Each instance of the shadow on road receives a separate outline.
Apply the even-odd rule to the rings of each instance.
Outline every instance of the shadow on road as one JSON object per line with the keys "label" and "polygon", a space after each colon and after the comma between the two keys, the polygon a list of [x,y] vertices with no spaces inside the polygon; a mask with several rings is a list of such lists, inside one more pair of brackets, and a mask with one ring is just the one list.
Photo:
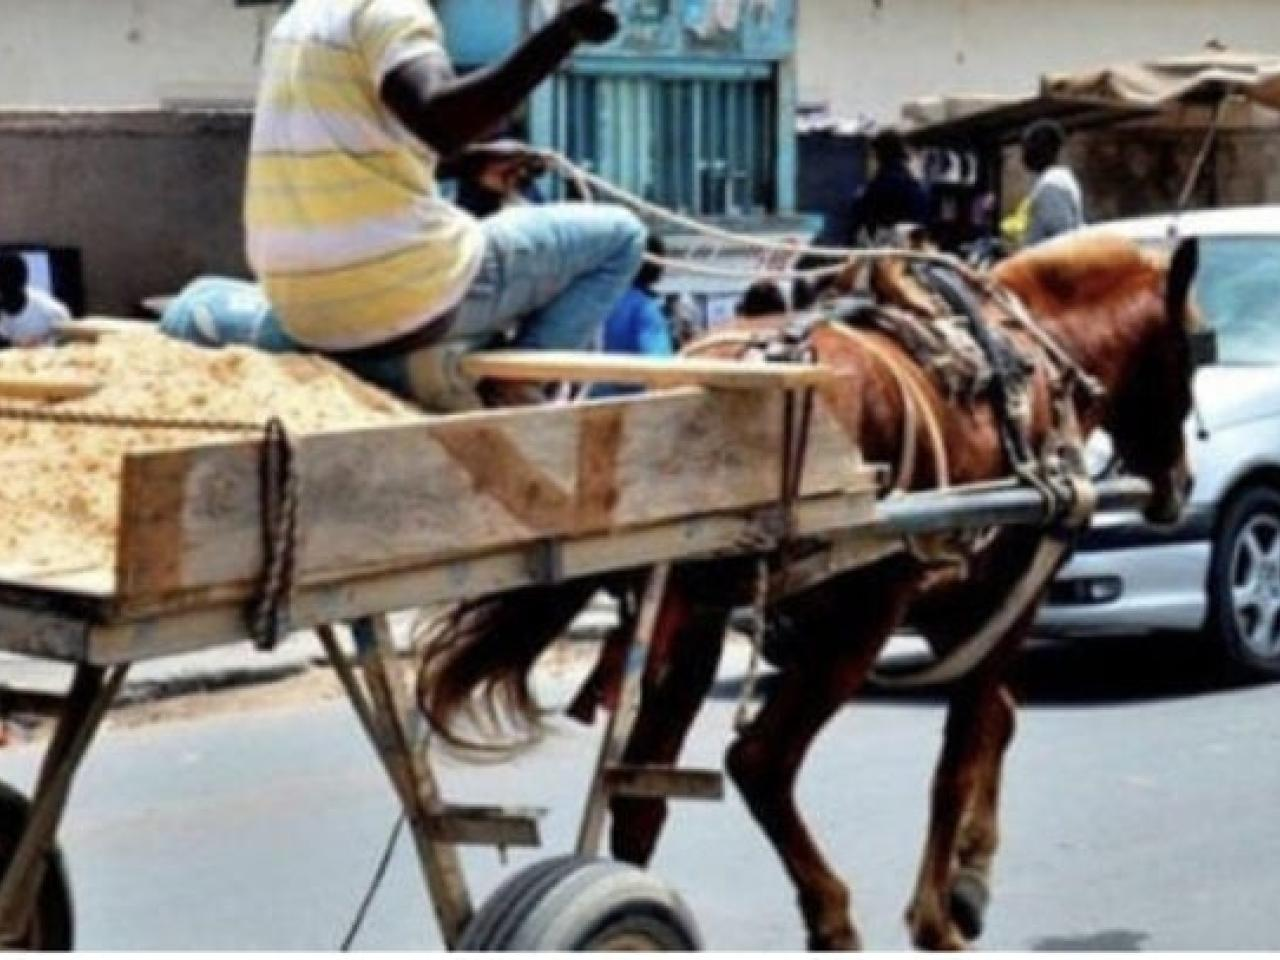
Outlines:
{"label": "shadow on road", "polygon": [[[1173,635],[1055,643],[1037,640],[1024,651],[1014,672],[1014,686],[1021,706],[1069,706],[1090,707],[1218,694],[1254,686],[1262,683],[1230,675],[1212,645],[1196,637]],[[884,690],[870,684],[858,697],[866,702],[915,704],[945,701],[945,689],[903,692]],[[906,671],[929,662],[925,654],[897,654],[884,658],[882,665],[893,672]],[[725,677],[713,688],[712,697],[735,698],[741,693],[741,677]],[[777,675],[765,674],[758,685],[761,692],[768,692]]]}
{"label": "shadow on road", "polygon": [[1150,939],[1150,935],[1142,932],[1123,930],[1112,930],[1076,936],[1048,937],[1036,941],[1031,945],[1031,949],[1037,951],[1068,952],[1129,952],[1140,951],[1144,942]]}

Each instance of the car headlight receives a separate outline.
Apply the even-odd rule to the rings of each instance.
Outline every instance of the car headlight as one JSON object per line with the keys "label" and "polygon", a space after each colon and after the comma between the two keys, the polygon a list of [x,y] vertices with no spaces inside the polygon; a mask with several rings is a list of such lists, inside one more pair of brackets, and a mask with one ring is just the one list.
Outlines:
{"label": "car headlight", "polygon": [[1084,452],[1085,465],[1090,477],[1094,479],[1099,479],[1114,471],[1117,464],[1112,438],[1105,431],[1097,430],[1090,435],[1085,445]]}

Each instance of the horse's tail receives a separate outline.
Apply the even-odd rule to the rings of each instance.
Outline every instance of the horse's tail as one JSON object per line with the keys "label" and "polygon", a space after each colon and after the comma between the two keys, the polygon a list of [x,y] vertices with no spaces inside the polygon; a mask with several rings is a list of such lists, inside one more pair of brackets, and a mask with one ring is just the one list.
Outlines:
{"label": "horse's tail", "polygon": [[[542,713],[529,686],[530,673],[542,652],[566,630],[600,585],[591,580],[549,587],[528,588],[505,595],[463,603],[442,620],[429,626],[418,684],[418,698],[421,710],[432,728],[448,745],[472,754],[501,757],[526,749],[536,742],[542,730]],[[462,735],[460,725],[469,720],[479,737]]]}

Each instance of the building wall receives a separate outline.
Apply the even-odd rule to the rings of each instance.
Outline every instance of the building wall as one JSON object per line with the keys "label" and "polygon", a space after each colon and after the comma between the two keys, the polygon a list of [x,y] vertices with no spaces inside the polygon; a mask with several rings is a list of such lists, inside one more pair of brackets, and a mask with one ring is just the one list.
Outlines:
{"label": "building wall", "polygon": [[1271,51],[1280,46],[1280,3],[1272,0],[937,0],[799,0],[799,79],[801,102],[827,102],[835,115],[851,119],[865,114],[881,122],[896,120],[902,102],[945,93],[969,92],[1020,95],[1031,94],[1043,72],[1080,69],[1120,60],[1193,52],[1211,38],[1243,50]]}
{"label": "building wall", "polygon": [[277,7],[237,7],[232,0],[0,0],[0,106],[53,107],[99,107],[154,106],[167,99],[250,100],[255,86],[260,38],[274,20]]}
{"label": "building wall", "polygon": [[[903,101],[944,92],[1029,93],[1044,70],[1080,68],[1113,60],[1193,50],[1212,37],[1246,50],[1280,48],[1280,3],[1270,0],[843,0],[799,0],[799,81],[802,100],[827,100],[837,114],[853,117],[861,113],[892,120]],[[250,99],[254,88],[260,39],[274,19],[276,7],[237,7],[232,0],[0,0],[0,106],[54,107],[155,105],[166,99]]]}
{"label": "building wall", "polygon": [[81,251],[89,313],[134,315],[142,298],[176,292],[184,283],[201,274],[247,276],[241,217],[249,118],[246,112],[186,113],[152,111],[72,112],[12,112],[0,112],[0,242],[75,247]]}

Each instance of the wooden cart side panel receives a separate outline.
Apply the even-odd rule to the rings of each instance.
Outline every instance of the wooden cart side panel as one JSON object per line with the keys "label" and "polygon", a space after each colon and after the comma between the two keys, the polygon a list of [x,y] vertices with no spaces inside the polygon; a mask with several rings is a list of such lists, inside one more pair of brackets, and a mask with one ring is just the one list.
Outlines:
{"label": "wooden cart side panel", "polygon": [[7,652],[46,659],[74,662],[86,662],[89,658],[89,638],[91,629],[85,621],[73,615],[64,614],[54,611],[20,607],[0,602],[0,648]]}
{"label": "wooden cart side panel", "polygon": [[[540,582],[530,558],[536,546],[502,550],[486,556],[350,577],[341,581],[304,587],[296,593],[290,606],[291,624],[299,629],[380,613],[505,592]],[[557,550],[557,565],[566,580],[661,563],[737,553],[754,525],[748,517],[720,514],[619,533],[590,536],[564,543]],[[246,633],[243,602],[209,601],[198,607],[153,611],[137,621],[93,628],[89,641],[89,663],[109,665],[190,652],[233,641]],[[865,472],[848,492],[810,499],[796,506],[796,535],[829,537],[866,526],[874,520],[875,489],[870,475]]]}
{"label": "wooden cart side panel", "polygon": [[[385,570],[485,553],[551,538],[573,538],[765,504],[777,498],[781,471],[782,396],[775,392],[686,391],[614,402],[479,413],[401,427],[315,435],[299,439],[295,454],[300,486],[297,580],[302,584],[334,580],[345,571]],[[125,610],[171,595],[256,581],[263,564],[259,442],[249,441],[137,454],[126,459],[117,578],[119,600]],[[857,451],[826,411],[819,409],[814,424],[803,493],[816,496],[847,488],[858,474]]]}

